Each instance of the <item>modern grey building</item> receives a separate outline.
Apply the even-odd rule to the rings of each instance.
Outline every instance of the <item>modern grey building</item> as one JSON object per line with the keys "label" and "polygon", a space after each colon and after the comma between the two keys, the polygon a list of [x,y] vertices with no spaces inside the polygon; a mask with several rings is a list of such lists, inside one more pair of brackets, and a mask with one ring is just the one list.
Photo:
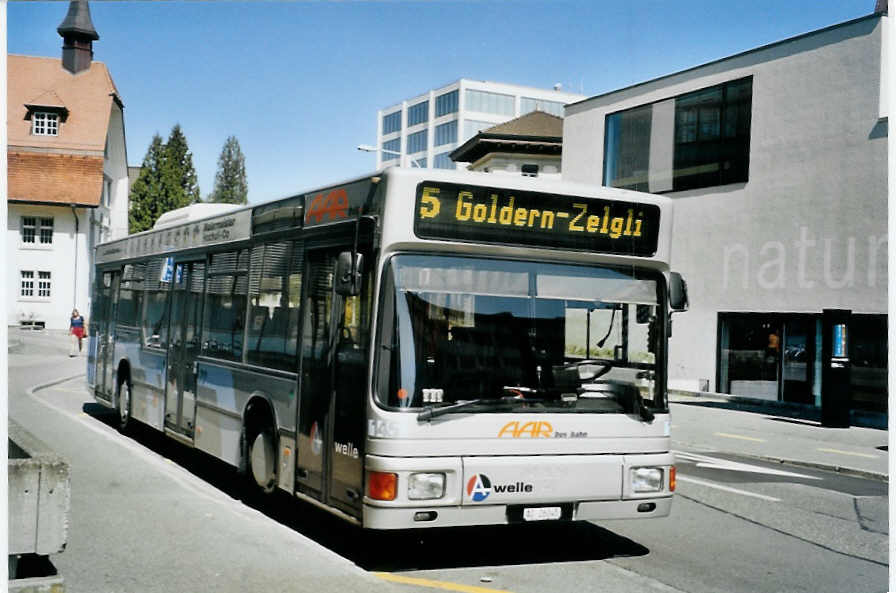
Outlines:
{"label": "modern grey building", "polygon": [[688,281],[692,309],[675,317],[669,366],[671,384],[683,388],[814,405],[821,404],[822,350],[822,310],[832,308],[852,310],[848,350],[852,365],[852,409],[884,413],[887,403],[887,117],[886,2],[879,2],[874,14],[578,102],[565,109],[562,170],[563,179],[666,194],[675,200],[672,264]]}
{"label": "modern grey building", "polygon": [[461,79],[452,83],[426,92],[378,111],[377,116],[377,168],[399,164],[404,157],[404,166],[455,169],[457,164],[448,156],[453,150],[480,131],[537,110],[561,116],[565,105],[586,98],[580,94],[494,82]]}

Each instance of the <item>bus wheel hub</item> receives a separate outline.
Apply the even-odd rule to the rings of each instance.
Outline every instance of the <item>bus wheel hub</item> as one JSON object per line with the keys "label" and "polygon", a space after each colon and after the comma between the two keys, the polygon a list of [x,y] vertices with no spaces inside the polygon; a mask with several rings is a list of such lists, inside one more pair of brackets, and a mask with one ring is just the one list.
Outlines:
{"label": "bus wheel hub", "polygon": [[268,487],[272,479],[274,468],[274,453],[272,440],[263,432],[257,435],[252,445],[250,458],[253,477],[257,484],[262,487]]}

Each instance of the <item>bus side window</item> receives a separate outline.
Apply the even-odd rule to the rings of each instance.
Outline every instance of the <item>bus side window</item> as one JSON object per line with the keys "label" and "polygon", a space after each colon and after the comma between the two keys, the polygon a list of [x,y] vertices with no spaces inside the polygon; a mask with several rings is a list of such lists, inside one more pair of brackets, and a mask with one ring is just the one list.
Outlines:
{"label": "bus side window", "polygon": [[209,267],[204,312],[202,350],[203,355],[240,362],[243,358],[243,338],[245,329],[248,287],[248,250],[212,254]]}
{"label": "bus side window", "polygon": [[252,251],[250,277],[250,314],[248,330],[247,359],[249,363],[294,372],[297,366],[295,358],[301,293],[301,269],[303,264],[301,243],[284,241],[256,245]]}
{"label": "bus side window", "polygon": [[165,264],[165,258],[155,258],[149,262],[144,283],[146,289],[145,300],[146,301],[142,327],[143,332],[142,343],[146,347],[167,348],[168,323],[167,306],[167,300],[169,292],[169,283],[161,281],[162,269]]}
{"label": "bus side window", "polygon": [[119,290],[119,301],[117,319],[117,324],[136,328],[141,322],[145,268],[145,263],[140,263],[125,265]]}

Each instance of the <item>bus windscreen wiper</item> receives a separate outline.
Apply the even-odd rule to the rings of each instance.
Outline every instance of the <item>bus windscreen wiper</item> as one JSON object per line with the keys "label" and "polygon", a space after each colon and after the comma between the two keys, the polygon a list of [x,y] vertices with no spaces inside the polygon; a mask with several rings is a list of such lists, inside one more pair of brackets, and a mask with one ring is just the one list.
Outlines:
{"label": "bus windscreen wiper", "polygon": [[509,405],[516,401],[525,401],[516,396],[507,396],[496,399],[494,398],[479,398],[471,400],[461,401],[451,405],[435,408],[428,406],[416,416],[418,421],[428,421],[434,418],[469,407],[478,405],[485,406],[490,409],[504,407]]}

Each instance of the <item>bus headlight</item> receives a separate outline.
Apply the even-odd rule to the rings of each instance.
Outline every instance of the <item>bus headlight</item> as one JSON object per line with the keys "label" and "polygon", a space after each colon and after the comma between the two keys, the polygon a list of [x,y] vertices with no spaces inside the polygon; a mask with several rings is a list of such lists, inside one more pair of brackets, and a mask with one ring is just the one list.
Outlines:
{"label": "bus headlight", "polygon": [[632,491],[636,493],[655,492],[659,492],[663,490],[664,482],[663,478],[664,474],[663,469],[659,468],[642,467],[631,469],[631,479]]}
{"label": "bus headlight", "polygon": [[446,475],[443,473],[413,473],[409,475],[408,486],[408,498],[412,500],[420,500],[437,499],[444,496]]}

